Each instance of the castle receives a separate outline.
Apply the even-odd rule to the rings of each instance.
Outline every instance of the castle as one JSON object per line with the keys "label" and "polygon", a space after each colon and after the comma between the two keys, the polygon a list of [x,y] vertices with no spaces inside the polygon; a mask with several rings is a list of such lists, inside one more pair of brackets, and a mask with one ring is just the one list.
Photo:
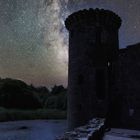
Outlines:
{"label": "castle", "polygon": [[69,59],[68,82],[68,125],[70,129],[84,124],[94,117],[108,117],[112,126],[122,126],[127,127],[140,128],[140,73],[139,75],[140,67],[140,43],[134,46],[130,46],[125,49],[119,49],[118,31],[121,25],[121,19],[118,15],[111,11],[102,9],[92,9],[86,10],[86,9],[74,13],[67,18],[65,22],[66,27],[69,31]]}

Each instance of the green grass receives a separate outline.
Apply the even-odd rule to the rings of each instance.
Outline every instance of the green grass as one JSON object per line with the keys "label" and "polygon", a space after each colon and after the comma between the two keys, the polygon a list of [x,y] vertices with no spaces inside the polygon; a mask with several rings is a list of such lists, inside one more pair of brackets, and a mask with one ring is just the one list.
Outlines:
{"label": "green grass", "polygon": [[24,120],[28,120],[43,119],[66,119],[66,111],[59,110],[55,109],[46,109],[30,110],[24,110],[10,109],[0,108],[0,119],[1,123],[3,121],[9,121]]}

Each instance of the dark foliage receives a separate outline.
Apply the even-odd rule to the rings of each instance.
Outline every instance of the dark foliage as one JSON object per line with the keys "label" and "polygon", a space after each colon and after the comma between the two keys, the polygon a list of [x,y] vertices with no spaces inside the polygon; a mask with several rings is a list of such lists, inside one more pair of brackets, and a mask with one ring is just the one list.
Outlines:
{"label": "dark foliage", "polygon": [[56,95],[57,94],[61,94],[59,93],[63,92],[67,90],[61,85],[57,86],[55,85],[52,89],[51,94]]}
{"label": "dark foliage", "polygon": [[41,108],[41,104],[38,99],[34,96],[33,92],[29,89],[28,85],[23,82],[19,80],[7,79],[2,79],[0,82],[0,106],[2,106],[6,108],[10,108],[23,109],[34,109]]}
{"label": "dark foliage", "polygon": [[45,103],[45,102],[48,98],[50,96],[50,92],[49,89],[43,86],[37,87],[32,86],[34,85],[30,85],[31,90],[34,91],[34,95],[38,98],[42,105],[43,107]]}
{"label": "dark foliage", "polygon": [[66,95],[67,91],[62,85],[58,86],[55,85],[52,89],[51,94],[48,98],[45,103],[45,108],[49,108],[56,109],[66,110],[67,106],[67,93]]}
{"label": "dark foliage", "polygon": [[0,79],[0,106],[3,107],[10,109],[31,109],[44,108],[55,109],[66,110],[67,106],[66,93],[67,90],[61,85],[57,86],[55,85],[50,92],[49,89],[43,86],[37,87],[32,86],[34,85],[28,85],[22,81],[8,78],[4,79]]}

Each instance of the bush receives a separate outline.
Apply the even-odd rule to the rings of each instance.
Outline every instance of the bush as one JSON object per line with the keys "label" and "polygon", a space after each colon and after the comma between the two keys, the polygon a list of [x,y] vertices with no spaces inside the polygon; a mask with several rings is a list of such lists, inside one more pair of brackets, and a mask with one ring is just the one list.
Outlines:
{"label": "bush", "polygon": [[33,85],[28,85],[22,81],[8,78],[5,79],[0,79],[0,106],[10,109],[36,109],[44,107],[44,108],[57,109],[66,110],[67,106],[67,97],[66,99],[67,93],[66,95],[67,90],[61,85],[57,86],[55,85],[50,92],[48,89],[48,88],[42,86],[38,87],[34,87]]}
{"label": "bush", "polygon": [[0,92],[0,106],[2,106],[6,108],[10,108],[25,109],[36,109],[42,107],[41,104],[38,99],[34,96],[33,92],[29,90],[27,85],[23,82],[19,80],[17,80],[5,79],[5,81],[4,79],[2,83],[1,81]]}
{"label": "bush", "polygon": [[67,106],[67,96],[66,92],[63,92],[55,95],[51,95],[50,98],[49,96],[45,103],[44,107],[47,108],[58,109],[62,110],[66,110]]}

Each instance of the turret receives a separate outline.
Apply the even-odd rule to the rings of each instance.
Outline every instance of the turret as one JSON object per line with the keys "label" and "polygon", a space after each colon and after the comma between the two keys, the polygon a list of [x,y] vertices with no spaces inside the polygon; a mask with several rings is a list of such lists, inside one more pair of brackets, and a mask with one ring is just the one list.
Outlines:
{"label": "turret", "polygon": [[72,14],[66,19],[65,23],[66,27],[69,31],[69,57],[68,92],[68,123],[70,129],[84,124],[93,117],[104,116],[106,111],[106,102],[109,90],[109,86],[108,67],[112,65],[113,62],[117,60],[118,51],[119,47],[118,34],[118,30],[121,25],[121,21],[120,17],[113,12],[108,10],[100,9],[91,9],[87,10],[81,10]]}

